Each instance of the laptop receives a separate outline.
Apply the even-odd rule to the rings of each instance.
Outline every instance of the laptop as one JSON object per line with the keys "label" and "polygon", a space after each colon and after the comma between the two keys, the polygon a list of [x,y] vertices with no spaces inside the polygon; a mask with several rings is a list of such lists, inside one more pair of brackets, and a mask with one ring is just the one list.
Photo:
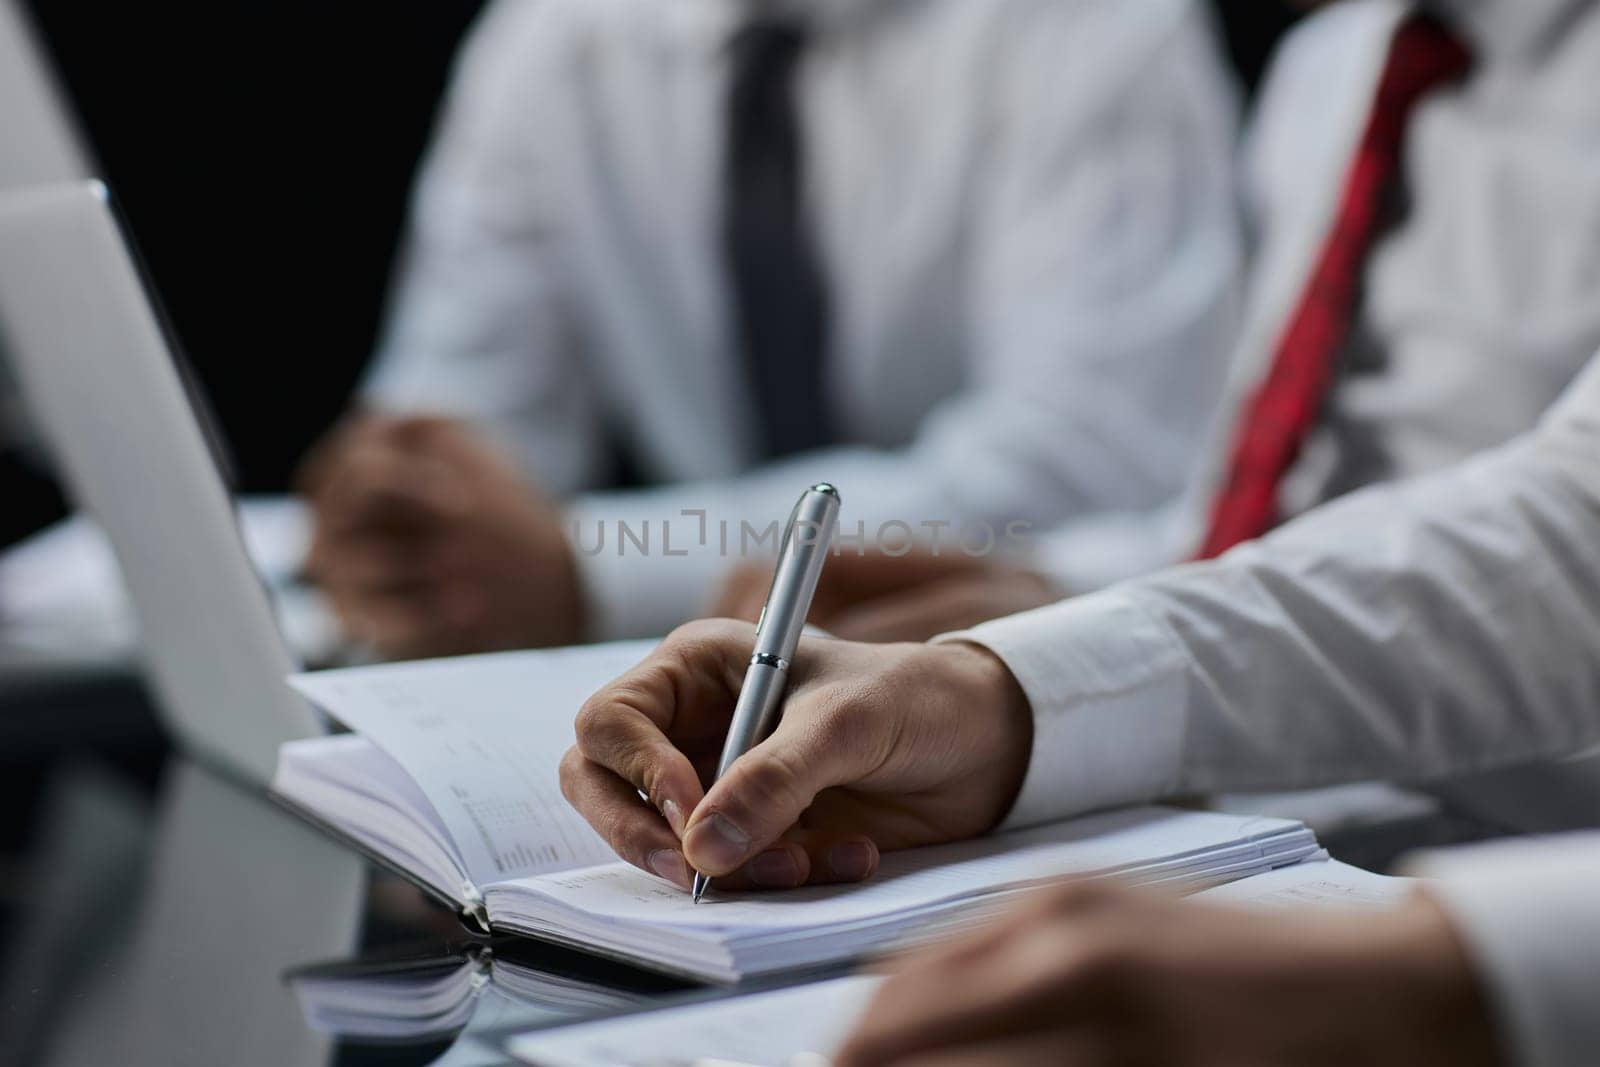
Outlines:
{"label": "laptop", "polygon": [[0,347],[8,353],[24,399],[74,499],[106,532],[130,593],[159,714],[172,737],[190,754],[258,787],[269,783],[282,742],[324,732],[320,717],[284,683],[298,667],[279,628],[267,587],[248,556],[204,408],[103,185],[90,180],[0,193]]}
{"label": "laptop", "polygon": [[[46,183],[88,179],[94,175],[94,165],[21,0],[0,0],[0,191]],[[4,353],[0,350],[0,450],[14,447],[24,450],[30,466],[37,466],[38,457],[32,455],[33,435],[24,418]]]}
{"label": "laptop", "polygon": [[20,0],[0,0],[0,190],[90,177],[96,170]]}

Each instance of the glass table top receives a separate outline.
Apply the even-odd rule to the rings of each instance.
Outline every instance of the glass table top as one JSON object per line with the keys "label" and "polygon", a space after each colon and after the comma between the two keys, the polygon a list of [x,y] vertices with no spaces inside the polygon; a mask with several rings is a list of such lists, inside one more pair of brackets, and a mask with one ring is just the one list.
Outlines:
{"label": "glass table top", "polygon": [[56,773],[34,811],[0,949],[0,1061],[44,1067],[169,1065],[500,1064],[507,1033],[709,994],[665,978],[525,939],[474,939],[457,917],[270,801],[189,761],[170,759],[152,800],[108,772],[76,766]]}

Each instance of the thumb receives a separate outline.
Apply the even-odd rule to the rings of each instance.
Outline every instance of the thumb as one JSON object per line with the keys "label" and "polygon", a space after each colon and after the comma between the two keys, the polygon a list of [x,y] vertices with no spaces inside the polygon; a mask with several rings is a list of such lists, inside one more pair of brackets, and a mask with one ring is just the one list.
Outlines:
{"label": "thumb", "polygon": [[775,842],[796,823],[821,790],[850,782],[855,772],[855,758],[849,746],[830,743],[826,732],[803,728],[792,718],[786,718],[772,736],[739,758],[711,788],[691,816],[683,840],[685,858],[696,871],[712,876],[727,875]]}

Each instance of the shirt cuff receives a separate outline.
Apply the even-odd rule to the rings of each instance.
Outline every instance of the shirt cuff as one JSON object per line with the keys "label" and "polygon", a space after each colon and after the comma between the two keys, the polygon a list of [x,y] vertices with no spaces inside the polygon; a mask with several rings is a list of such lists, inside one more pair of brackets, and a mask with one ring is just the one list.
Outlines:
{"label": "shirt cuff", "polygon": [[1114,590],[1086,596],[937,638],[938,642],[965,641],[988,648],[1010,668],[1031,704],[1034,728],[1033,747],[1023,786],[1001,829],[1033,825],[1097,809],[1143,802],[1174,794],[1178,782],[1184,731],[1187,657],[1181,645],[1165,626],[1130,594]]}
{"label": "shirt cuff", "polygon": [[1594,1010],[1595,969],[1600,947],[1600,833],[1585,833],[1561,837],[1527,838],[1425,855],[1415,863],[1416,872],[1430,879],[1428,889],[1453,920],[1482,974],[1512,1061],[1520,1067],[1563,1067],[1592,1061],[1600,1044],[1600,1014]]}

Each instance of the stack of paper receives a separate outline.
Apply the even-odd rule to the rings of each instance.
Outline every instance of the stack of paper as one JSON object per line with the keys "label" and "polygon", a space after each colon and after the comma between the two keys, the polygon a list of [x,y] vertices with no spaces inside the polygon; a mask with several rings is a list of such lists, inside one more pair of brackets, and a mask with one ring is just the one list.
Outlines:
{"label": "stack of paper", "polygon": [[498,926],[687,975],[724,983],[851,958],[912,936],[929,937],[950,923],[970,921],[974,906],[990,904],[1061,876],[1114,877],[1129,883],[1204,887],[1299,861],[1319,852],[1314,837],[1297,822],[1136,808],[952,845],[887,854],[874,880],[855,887],[817,887],[778,893],[709,896],[696,906],[680,890],[624,865],[612,864],[488,887],[485,900]]}

